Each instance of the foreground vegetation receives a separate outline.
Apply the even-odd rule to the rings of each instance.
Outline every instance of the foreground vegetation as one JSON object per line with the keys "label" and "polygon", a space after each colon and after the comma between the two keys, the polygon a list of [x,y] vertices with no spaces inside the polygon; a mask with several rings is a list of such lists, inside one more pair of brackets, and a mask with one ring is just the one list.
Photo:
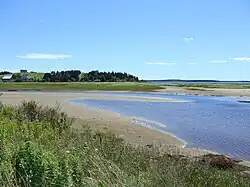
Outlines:
{"label": "foreground vegetation", "polygon": [[167,86],[184,87],[192,89],[199,88],[215,88],[232,89],[250,89],[250,84],[195,84],[191,83],[189,84],[168,84]]}
{"label": "foreground vegetation", "polygon": [[31,90],[52,91],[90,91],[97,90],[104,91],[153,91],[157,89],[161,89],[161,87],[156,85],[149,84],[143,83],[52,83],[24,82],[19,83],[13,82],[8,82],[4,83],[0,83],[0,90],[11,90],[15,91],[15,90],[19,91],[20,90]]}
{"label": "foreground vegetation", "polygon": [[144,147],[135,147],[125,144],[123,140],[110,133],[106,133],[91,131],[88,127],[81,124],[77,125],[76,121],[70,118],[64,113],[60,112],[58,108],[53,108],[43,107],[32,101],[30,102],[24,102],[19,106],[15,107],[0,105],[0,186],[18,186],[22,187],[55,186],[59,187],[78,186],[98,186],[102,187],[107,186],[146,186],[150,187],[169,186],[187,187],[194,186],[223,186],[227,187],[242,186],[250,186],[249,180],[232,170],[223,170],[211,167],[205,164],[201,165],[184,159],[172,157],[166,154],[160,154],[157,150]]}

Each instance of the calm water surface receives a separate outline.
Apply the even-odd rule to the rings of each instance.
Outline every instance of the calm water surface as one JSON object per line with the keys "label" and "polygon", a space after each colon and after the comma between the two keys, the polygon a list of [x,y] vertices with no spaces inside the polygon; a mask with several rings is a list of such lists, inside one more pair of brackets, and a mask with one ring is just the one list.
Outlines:
{"label": "calm water surface", "polygon": [[204,148],[232,156],[237,158],[250,160],[250,104],[237,103],[237,100],[242,100],[242,98],[212,97],[204,96],[185,96],[177,95],[157,94],[135,93],[109,93],[114,94],[134,96],[159,97],[163,98],[166,97],[188,100],[192,102],[177,103],[165,102],[150,102],[106,100],[88,99],[75,100],[72,102],[78,102],[86,104],[91,107],[100,108],[114,111],[126,116],[136,116],[161,123],[166,125],[160,127],[156,125],[154,127],[174,134],[188,143],[186,147],[193,147]]}

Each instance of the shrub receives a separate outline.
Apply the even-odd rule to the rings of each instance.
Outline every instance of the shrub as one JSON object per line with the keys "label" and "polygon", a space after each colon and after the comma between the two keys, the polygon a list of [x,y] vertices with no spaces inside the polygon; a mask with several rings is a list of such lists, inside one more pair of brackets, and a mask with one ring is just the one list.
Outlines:
{"label": "shrub", "polygon": [[14,113],[15,118],[20,120],[23,121],[23,120],[34,121],[45,122],[50,123],[53,129],[57,129],[61,132],[71,127],[74,121],[74,119],[73,118],[69,118],[66,113],[60,111],[60,107],[58,106],[54,108],[50,108],[46,106],[42,106],[37,103],[38,102],[32,101],[23,101],[16,109]]}

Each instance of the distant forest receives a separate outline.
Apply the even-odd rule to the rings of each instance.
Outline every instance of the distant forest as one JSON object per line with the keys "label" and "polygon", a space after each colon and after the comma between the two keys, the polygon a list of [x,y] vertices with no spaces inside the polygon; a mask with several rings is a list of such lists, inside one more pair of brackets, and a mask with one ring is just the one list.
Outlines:
{"label": "distant forest", "polygon": [[[41,75],[41,73],[31,72],[26,71],[23,70],[19,72],[21,73],[13,73],[5,71],[1,72],[0,71],[0,75],[3,75],[12,74],[12,80],[16,82],[22,82],[26,81],[35,82],[136,82],[140,81],[139,78],[133,75],[127,73],[117,72],[111,71],[113,72],[100,72],[96,70],[95,71],[91,71],[87,73],[81,72],[80,70],[58,71],[53,71],[49,73],[45,73]],[[38,79],[38,75],[39,73],[39,77]]]}
{"label": "distant forest", "polygon": [[57,72],[52,71],[51,73],[45,73],[43,79],[42,78],[43,81],[52,82],[70,82],[68,81],[75,82],[79,81],[84,82],[118,82],[122,81],[131,82],[135,82],[139,81],[139,78],[135,76],[126,73],[116,72],[105,72],[93,71],[86,73],[81,73],[81,71],[77,70],[73,70],[69,71],[65,71]]}
{"label": "distant forest", "polygon": [[13,74],[11,72],[7,71],[2,71],[1,70],[0,75],[4,75]]}

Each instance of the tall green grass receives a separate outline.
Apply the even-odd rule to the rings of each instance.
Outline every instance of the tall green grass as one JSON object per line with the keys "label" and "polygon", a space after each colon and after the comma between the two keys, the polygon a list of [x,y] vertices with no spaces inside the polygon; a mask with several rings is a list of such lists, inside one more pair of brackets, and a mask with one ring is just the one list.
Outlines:
{"label": "tall green grass", "polygon": [[98,186],[102,187],[107,186],[126,186],[130,187],[141,186],[155,187],[166,186],[187,187],[194,186],[207,187],[218,186],[226,187],[233,186],[249,186],[250,184],[248,179],[241,176],[235,171],[227,170],[221,170],[204,165],[199,164],[186,159],[177,159],[161,153],[154,149],[143,147],[134,147],[124,143],[123,139],[117,137],[111,133],[105,133],[91,130],[85,125],[76,129],[76,121],[70,118],[58,108],[52,108],[41,106],[33,101],[29,101],[15,107],[11,106],[0,105],[0,186],[10,187],[11,186],[27,187],[50,186],[62,187],[75,186]]}

